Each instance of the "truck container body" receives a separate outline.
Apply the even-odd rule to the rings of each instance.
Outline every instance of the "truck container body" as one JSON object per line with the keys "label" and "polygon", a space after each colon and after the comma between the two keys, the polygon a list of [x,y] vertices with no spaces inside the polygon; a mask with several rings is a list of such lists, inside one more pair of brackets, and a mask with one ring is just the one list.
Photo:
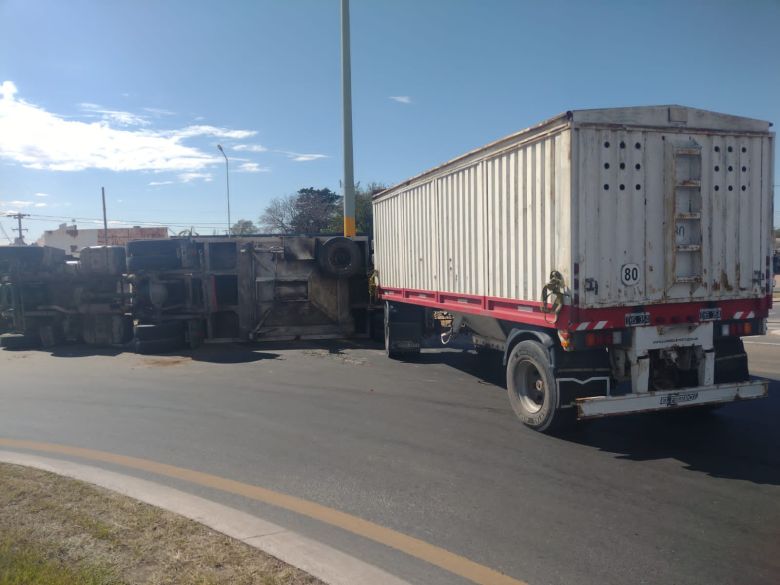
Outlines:
{"label": "truck container body", "polygon": [[[374,196],[375,262],[380,298],[394,305],[422,306],[452,313],[475,334],[477,342],[512,352],[511,333],[525,328],[547,333],[556,347],[570,351],[607,346],[609,372],[600,399],[579,395],[575,404],[580,417],[612,414],[619,369],[632,370],[630,400],[624,396],[617,412],[668,406],[668,398],[647,395],[667,384],[674,390],[713,385],[713,345],[721,338],[762,332],[771,300],[774,135],[768,122],[677,106],[653,106],[568,112],[450,161]],[[648,384],[647,362],[675,363],[674,347],[683,347],[697,365],[683,364],[700,374]],[[751,397],[765,394],[767,386],[745,380],[744,385],[714,394],[688,392],[683,399],[690,403],[707,402],[713,397]],[[546,292],[562,306],[542,303],[542,294],[553,273],[556,277]],[[660,358],[650,350],[665,350]]]}

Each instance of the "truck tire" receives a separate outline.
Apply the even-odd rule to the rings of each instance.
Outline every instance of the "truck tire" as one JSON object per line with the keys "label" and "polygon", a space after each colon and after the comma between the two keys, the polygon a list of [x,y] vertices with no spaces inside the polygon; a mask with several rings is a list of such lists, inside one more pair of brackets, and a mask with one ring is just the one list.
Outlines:
{"label": "truck tire", "polygon": [[359,245],[355,242],[345,237],[333,237],[322,244],[318,252],[317,261],[322,271],[329,275],[341,278],[346,278],[357,274],[361,268],[362,264],[362,253]]}
{"label": "truck tire", "polygon": [[507,389],[510,403],[517,417],[528,427],[541,432],[560,430],[571,417],[564,416],[571,413],[561,411],[558,407],[558,391],[547,350],[537,341],[526,340],[518,343],[512,350],[508,359],[506,368],[507,380]]}
{"label": "truck tire", "polygon": [[171,338],[167,338],[151,340],[146,340],[134,339],[133,344],[135,353],[146,355],[152,355],[166,353],[170,353],[182,349],[184,343],[182,338],[176,337]]}
{"label": "truck tire", "polygon": [[159,340],[183,337],[184,326],[182,321],[174,320],[172,321],[165,321],[153,324],[139,324],[134,327],[134,336],[136,340],[143,341],[155,341]]}

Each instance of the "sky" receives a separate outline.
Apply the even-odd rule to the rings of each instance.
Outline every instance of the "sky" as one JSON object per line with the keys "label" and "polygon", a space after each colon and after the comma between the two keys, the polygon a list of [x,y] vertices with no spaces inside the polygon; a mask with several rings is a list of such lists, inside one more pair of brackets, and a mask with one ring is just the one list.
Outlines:
{"label": "sky", "polygon": [[[256,220],[270,200],[310,186],[339,190],[342,173],[339,0],[131,0],[0,0],[0,213],[20,211],[31,214],[25,221],[28,241],[74,217],[81,228],[95,227],[101,215],[100,190],[105,187],[111,225],[168,225],[176,232],[191,226],[204,235],[227,225],[225,161],[216,146],[221,143],[230,160],[231,217]],[[569,109],[676,103],[780,123],[780,1],[679,1],[351,0],[355,178],[362,183],[393,184],[465,152]],[[15,222],[0,217],[0,223],[11,236]]]}

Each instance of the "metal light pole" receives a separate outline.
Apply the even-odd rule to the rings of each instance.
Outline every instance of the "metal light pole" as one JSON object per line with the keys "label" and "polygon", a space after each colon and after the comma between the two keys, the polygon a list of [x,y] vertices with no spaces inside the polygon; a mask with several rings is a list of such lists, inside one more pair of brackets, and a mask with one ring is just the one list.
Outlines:
{"label": "metal light pole", "polygon": [[341,0],[341,40],[342,74],[343,123],[344,175],[344,237],[351,237],[356,235],[355,215],[355,201],[353,163],[351,87],[350,31],[349,10],[349,0]]}
{"label": "metal light pole", "polygon": [[222,154],[225,159],[226,167],[226,182],[227,204],[228,228],[227,234],[230,238],[232,228],[230,208],[229,176],[229,165],[228,158],[221,144],[218,144],[217,147]]}

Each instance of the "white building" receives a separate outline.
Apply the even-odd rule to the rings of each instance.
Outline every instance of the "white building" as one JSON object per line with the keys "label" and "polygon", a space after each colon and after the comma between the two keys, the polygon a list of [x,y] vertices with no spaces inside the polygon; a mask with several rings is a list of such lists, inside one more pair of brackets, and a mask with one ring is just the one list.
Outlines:
{"label": "white building", "polygon": [[44,245],[62,249],[69,255],[78,256],[81,249],[85,247],[103,245],[124,245],[131,240],[150,239],[162,239],[168,237],[168,229],[164,227],[144,227],[136,226],[129,228],[110,228],[106,231],[102,229],[81,229],[74,225],[68,225],[63,223],[55,230],[46,230],[37,242],[40,245]]}

